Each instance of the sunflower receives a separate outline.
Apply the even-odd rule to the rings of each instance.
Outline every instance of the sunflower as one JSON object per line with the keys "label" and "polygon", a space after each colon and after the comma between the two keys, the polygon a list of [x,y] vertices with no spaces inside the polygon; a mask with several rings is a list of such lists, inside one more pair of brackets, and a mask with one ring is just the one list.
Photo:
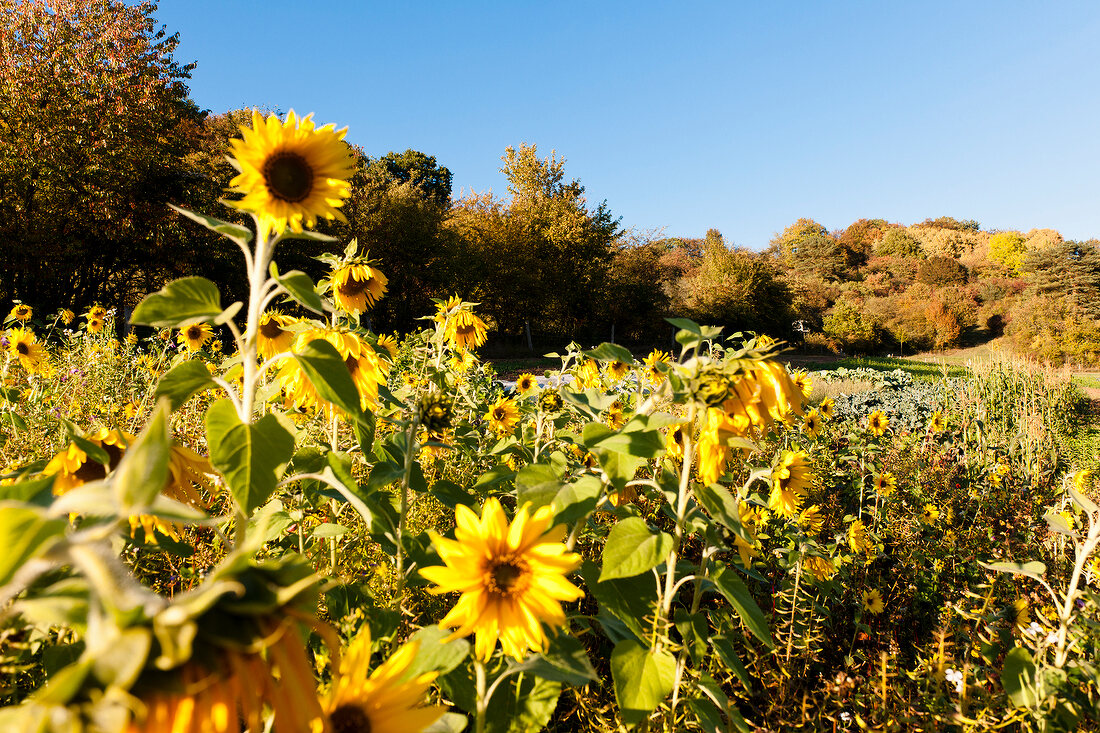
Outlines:
{"label": "sunflower", "polygon": [[872,590],[863,592],[861,597],[863,610],[871,613],[875,615],[881,614],[885,608],[883,600],[877,588]]}
{"label": "sunflower", "polygon": [[652,384],[656,385],[662,383],[665,378],[665,371],[657,366],[659,364],[667,366],[670,362],[671,357],[669,353],[659,350],[654,350],[648,355],[644,361],[646,379]]}
{"label": "sunflower", "polygon": [[543,412],[548,414],[560,412],[564,406],[564,402],[559,392],[555,389],[548,387],[540,392],[538,400],[539,409]]}
{"label": "sunflower", "polygon": [[382,335],[377,338],[376,345],[386,350],[392,360],[396,358],[399,346],[396,337],[393,335]]}
{"label": "sunflower", "polygon": [[105,323],[104,319],[99,317],[89,316],[85,324],[87,332],[93,334],[101,332],[103,330]]}
{"label": "sunflower", "polygon": [[332,282],[334,299],[337,306],[347,312],[357,314],[364,312],[373,306],[387,291],[388,280],[380,271],[369,263],[349,263],[340,267],[333,273]]}
{"label": "sunflower", "polygon": [[893,494],[896,488],[896,478],[890,471],[885,471],[875,476],[873,484],[876,492],[883,497],[888,497]]}
{"label": "sunflower", "polygon": [[776,339],[765,334],[758,334],[755,339],[755,347],[762,350],[771,347],[777,343]]}
{"label": "sunflower", "polygon": [[1006,608],[1005,614],[1008,619],[1017,629],[1022,631],[1031,623],[1030,604],[1027,598],[1017,598],[1012,605]]}
{"label": "sunflower", "polygon": [[33,312],[32,308],[25,304],[18,304],[10,311],[8,318],[10,320],[16,320],[23,322],[30,320],[32,318]]}
{"label": "sunflower", "polygon": [[698,447],[698,473],[702,482],[709,485],[717,482],[725,472],[731,451],[728,441],[732,438],[744,436],[750,427],[749,419],[742,415],[730,415],[722,409],[711,407],[706,410],[702,429],[699,434]]}
{"label": "sunflower", "polygon": [[107,313],[107,309],[101,305],[95,304],[89,308],[89,310],[84,314],[87,319],[98,319],[102,320],[106,318]]}
{"label": "sunflower", "polygon": [[254,109],[251,129],[241,125],[242,139],[230,140],[234,163],[240,172],[230,183],[234,190],[246,195],[232,204],[238,209],[252,213],[259,219],[260,239],[264,241],[272,231],[280,235],[287,227],[300,234],[304,226],[313,227],[318,217],[347,221],[337,209],[350,194],[348,180],[354,172],[354,163],[349,146],[342,141],[347,129],[336,131],[331,124],[316,129],[311,114],[300,120],[292,109],[282,124],[275,114],[265,119]]}
{"label": "sunflower", "polygon": [[493,432],[503,435],[511,432],[519,420],[519,412],[516,402],[506,397],[502,397],[490,406],[484,418]]}
{"label": "sunflower", "polygon": [[[300,351],[313,340],[323,339],[333,345],[342,357],[360,396],[361,408],[372,409],[377,405],[379,386],[385,384],[390,364],[381,359],[371,346],[357,335],[347,330],[324,328],[312,328],[299,334],[294,345],[294,351]],[[284,390],[294,405],[300,408],[309,408],[323,401],[314,386],[295,359],[286,359],[278,375]]]}
{"label": "sunflower", "polygon": [[934,503],[928,503],[923,506],[920,521],[927,525],[933,525],[938,518],[940,514],[939,508]]}
{"label": "sunflower", "polygon": [[203,323],[197,323],[181,329],[177,337],[178,343],[182,346],[186,346],[189,352],[199,351],[213,336],[213,332],[209,324]]}
{"label": "sunflower", "polygon": [[437,305],[436,321],[444,324],[446,338],[453,348],[461,351],[482,346],[486,339],[488,327],[479,317],[472,312],[469,305],[455,295],[445,301],[440,301]]}
{"label": "sunflower", "polygon": [[849,546],[853,552],[870,554],[874,546],[870,536],[863,521],[858,519],[850,523],[847,534],[847,538]]}
{"label": "sunflower", "polygon": [[806,415],[803,421],[803,430],[811,437],[817,437],[822,425],[822,419],[816,409],[811,409]]}
{"label": "sunflower", "polygon": [[620,429],[625,425],[626,421],[623,403],[619,400],[615,400],[608,408],[606,412],[606,423],[611,429],[616,430]]}
{"label": "sunflower", "polygon": [[830,419],[834,416],[835,410],[835,401],[830,397],[825,397],[820,404],[818,408],[821,415],[824,419]]}
{"label": "sunflower", "polygon": [[478,361],[471,351],[458,351],[449,361],[449,365],[451,370],[459,374],[465,374]]}
{"label": "sunflower", "polygon": [[87,441],[103,449],[108,458],[108,463],[103,465],[89,458],[86,452],[74,443],[70,443],[67,447],[52,458],[43,470],[43,475],[54,475],[53,494],[61,495],[83,484],[105,478],[108,472],[116,468],[127,446],[134,440],[134,436],[119,431],[104,428],[85,437]]}
{"label": "sunflower", "polygon": [[263,312],[259,320],[259,326],[257,330],[257,349],[260,357],[266,360],[274,358],[277,354],[291,350],[294,339],[294,334],[288,327],[298,320],[275,310]]}
{"label": "sunflower", "polygon": [[822,531],[825,521],[820,505],[814,505],[803,510],[798,516],[797,520],[800,527],[804,528],[809,535],[817,535]]}
{"label": "sunflower", "polygon": [[930,419],[929,428],[934,434],[938,434],[944,431],[945,427],[945,421],[940,411],[934,411]]}
{"label": "sunflower", "polygon": [[678,461],[683,460],[685,437],[685,424],[678,424],[668,430],[665,440],[665,455],[669,458]]}
{"label": "sunflower", "polygon": [[48,355],[42,344],[38,343],[36,335],[29,329],[15,328],[9,332],[8,337],[9,344],[8,348],[10,356],[17,359],[22,367],[30,374],[45,374],[49,373]]}
{"label": "sunflower", "polygon": [[609,362],[606,366],[606,371],[611,380],[615,382],[621,381],[630,371],[630,365],[622,361],[616,360]]}
{"label": "sunflower", "polygon": [[799,370],[790,375],[793,382],[798,388],[805,399],[809,399],[813,389],[813,381],[809,374],[803,370]]}
{"label": "sunflower", "polygon": [[71,310],[66,308],[61,310],[58,316],[62,322],[66,326],[71,324],[75,317],[75,313]]}
{"label": "sunflower", "polygon": [[368,676],[371,654],[371,636],[369,628],[365,627],[348,646],[340,661],[338,673],[322,703],[331,733],[416,733],[431,725],[446,712],[446,707],[434,705],[420,706],[437,672],[429,672],[410,677],[409,668],[417,655],[420,643],[415,641],[404,644]]}
{"label": "sunflower", "polygon": [[600,376],[598,364],[593,358],[584,357],[578,364],[575,371],[575,376],[578,384],[581,389],[585,389],[600,386]]}
{"label": "sunflower", "polygon": [[1074,488],[1079,492],[1085,492],[1091,482],[1092,474],[1092,470],[1080,470],[1074,474],[1073,479]]}
{"label": "sunflower", "polygon": [[536,377],[529,373],[523,373],[516,379],[516,391],[522,394],[528,394],[539,386]]}
{"label": "sunflower", "polygon": [[746,569],[752,567],[752,558],[759,557],[761,553],[756,549],[757,537],[757,528],[762,521],[759,512],[746,502],[741,501],[739,505],[739,515],[744,531],[752,537],[751,543],[743,538],[738,534],[733,535],[734,544],[742,564]]}
{"label": "sunflower", "polygon": [[769,497],[768,507],[779,516],[793,519],[797,514],[808,493],[807,489],[812,479],[807,453],[801,451],[797,452],[784,451],[778,465],[773,469],[772,476],[773,487]]}
{"label": "sunflower", "polygon": [[836,566],[830,559],[813,555],[808,555],[803,558],[803,567],[815,577],[820,583],[829,580],[836,574],[837,570]]}
{"label": "sunflower", "polygon": [[461,598],[439,624],[444,627],[456,627],[452,639],[476,632],[475,653],[479,659],[488,661],[499,639],[505,654],[520,661],[528,651],[544,651],[549,643],[542,623],[561,628],[566,620],[560,603],[580,600],[585,594],[564,577],[582,563],[581,555],[569,552],[561,541],[565,533],[564,525],[550,529],[555,511],[552,505],[541,507],[531,514],[527,504],[520,508],[510,525],[498,500],[492,496],[484,504],[480,518],[464,504],[456,507],[455,540],[445,539],[432,531],[431,538],[445,566],[423,568],[421,574],[436,585],[431,593],[461,592]]}
{"label": "sunflower", "polygon": [[868,415],[867,424],[868,429],[877,437],[881,437],[885,432],[889,424],[889,419],[881,410],[875,410]]}

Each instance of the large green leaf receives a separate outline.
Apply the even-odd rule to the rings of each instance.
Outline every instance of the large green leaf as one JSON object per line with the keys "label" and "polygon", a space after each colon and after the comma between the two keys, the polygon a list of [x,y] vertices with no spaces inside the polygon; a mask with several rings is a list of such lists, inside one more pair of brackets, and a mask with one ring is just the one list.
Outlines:
{"label": "large green leaf", "polygon": [[571,524],[586,516],[595,509],[604,483],[596,476],[589,474],[584,474],[574,482],[562,486],[552,501],[557,512],[555,522],[560,523]]}
{"label": "large green leaf", "polygon": [[217,386],[204,362],[197,360],[188,360],[179,364],[162,376],[157,385],[154,398],[168,397],[172,411],[179,410],[191,396],[197,393]]}
{"label": "large green leaf", "polygon": [[148,507],[165,487],[168,476],[168,466],[171,454],[171,440],[169,428],[170,407],[166,399],[158,404],[145,428],[125,452],[112,478],[114,493],[119,506],[124,510]]}
{"label": "large green leaf", "polygon": [[652,533],[645,521],[637,517],[629,517],[615,524],[610,533],[603,552],[603,565],[600,581],[631,577],[644,573],[665,562],[674,546],[674,539],[665,532]]}
{"label": "large green leaf", "polygon": [[599,603],[600,609],[621,622],[630,632],[640,639],[647,638],[651,632],[651,621],[645,621],[653,618],[657,603],[657,588],[654,579],[649,575],[643,575],[606,581],[599,581],[599,565],[587,560],[582,566],[581,573],[587,587]]}
{"label": "large green leaf", "polygon": [[1037,667],[1027,649],[1017,646],[1006,654],[1001,677],[1003,687],[1013,704],[1019,707],[1036,707],[1039,701],[1036,688]]}
{"label": "large green leaf", "polygon": [[624,723],[631,727],[645,720],[648,716],[671,692],[674,685],[676,662],[672,654],[666,650],[653,650],[632,640],[624,640],[616,644],[611,654],[611,669],[616,696]]}
{"label": "large green leaf", "polygon": [[301,367],[321,398],[335,405],[348,415],[355,418],[361,413],[360,397],[344,359],[332,344],[323,339],[315,339],[307,344],[301,352],[293,354],[295,359]]}
{"label": "large green leaf", "polygon": [[594,349],[581,352],[586,356],[602,361],[618,361],[623,362],[629,365],[633,363],[633,357],[630,351],[620,345],[604,342]]}
{"label": "large green leaf", "polygon": [[280,276],[275,262],[271,262],[269,270],[272,277],[285,289],[292,299],[304,307],[318,314],[324,314],[324,304],[316,290],[316,286],[308,275],[299,270],[293,270]]}
{"label": "large green leaf", "polygon": [[146,296],[135,309],[131,317],[131,323],[138,325],[148,325],[160,328],[169,327],[180,327],[203,321],[217,322],[224,312],[220,304],[220,294],[215,283],[201,277],[188,277],[175,280],[167,284],[159,291]]}
{"label": "large green leaf", "polygon": [[562,487],[562,473],[553,466],[546,464],[530,464],[520,469],[515,477],[518,504],[521,506],[526,503],[531,503],[532,511],[552,502]]}
{"label": "large green leaf", "polygon": [[461,638],[447,642],[443,641],[453,634],[452,630],[443,629],[436,625],[431,625],[418,630],[408,641],[418,643],[417,653],[400,679],[407,680],[424,673],[435,672],[444,675],[457,667],[469,655],[470,643]]}
{"label": "large green leaf", "polygon": [[241,509],[247,515],[265,503],[274,490],[286,464],[291,460],[294,450],[294,439],[274,415],[267,415],[252,424],[242,423],[230,401],[224,398],[211,405],[206,414],[206,434],[211,453],[211,462],[225,478],[230,490]]}
{"label": "large green leaf", "polygon": [[767,620],[762,611],[752,597],[744,583],[733,569],[720,565],[711,575],[711,579],[721,594],[736,610],[747,627],[756,637],[770,648],[774,647]]}
{"label": "large green leaf", "polygon": [[547,651],[541,654],[531,655],[518,668],[542,678],[576,686],[580,686],[599,679],[582,644],[571,634],[563,632],[551,637]]}
{"label": "large green leaf", "polygon": [[0,504],[0,546],[3,550],[0,554],[0,586],[7,584],[24,563],[44,552],[63,535],[67,524],[66,519],[49,519],[40,508],[10,503]]}

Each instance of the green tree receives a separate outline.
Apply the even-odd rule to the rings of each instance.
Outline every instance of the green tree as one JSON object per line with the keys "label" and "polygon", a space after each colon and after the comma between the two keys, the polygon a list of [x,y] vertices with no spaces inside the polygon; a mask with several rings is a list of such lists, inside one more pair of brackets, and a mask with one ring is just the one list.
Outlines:
{"label": "green tree", "polygon": [[898,227],[887,230],[875,244],[875,254],[881,256],[916,258],[923,257],[924,254],[919,241],[903,228]]}

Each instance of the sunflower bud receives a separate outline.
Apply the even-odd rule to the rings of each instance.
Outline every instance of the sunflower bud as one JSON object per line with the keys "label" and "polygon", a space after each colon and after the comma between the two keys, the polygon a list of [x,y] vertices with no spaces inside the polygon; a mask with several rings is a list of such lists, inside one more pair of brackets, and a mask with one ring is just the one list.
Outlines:
{"label": "sunflower bud", "polygon": [[699,384],[695,392],[695,398],[709,407],[718,407],[728,398],[730,390],[730,381],[726,375],[715,372],[709,372],[700,377]]}
{"label": "sunflower bud", "polygon": [[563,407],[563,401],[561,396],[556,389],[549,388],[544,390],[540,393],[538,402],[540,410],[545,413],[555,413],[560,411]]}
{"label": "sunflower bud", "polygon": [[420,423],[431,433],[439,433],[450,427],[453,415],[453,400],[448,396],[440,392],[430,392],[423,395],[420,400],[418,413]]}

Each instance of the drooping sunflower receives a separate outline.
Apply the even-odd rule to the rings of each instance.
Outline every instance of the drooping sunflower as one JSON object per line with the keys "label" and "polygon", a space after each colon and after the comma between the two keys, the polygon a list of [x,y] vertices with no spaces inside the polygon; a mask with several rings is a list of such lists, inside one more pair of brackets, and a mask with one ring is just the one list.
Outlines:
{"label": "drooping sunflower", "polygon": [[709,485],[717,482],[724,473],[732,450],[728,443],[731,438],[745,436],[750,426],[749,420],[743,415],[729,415],[725,410],[711,407],[707,408],[698,441],[698,473],[702,482]]}
{"label": "drooping sunflower", "polygon": [[505,654],[521,661],[528,651],[545,651],[548,641],[542,623],[555,627],[564,626],[566,619],[560,603],[578,600],[585,594],[564,577],[582,563],[582,556],[569,552],[561,540],[566,532],[563,525],[551,529],[554,513],[553,505],[542,506],[532,514],[526,504],[518,510],[513,521],[509,523],[498,500],[492,497],[485,501],[480,518],[464,504],[456,506],[455,540],[445,539],[432,531],[432,540],[445,566],[425,567],[420,574],[437,585],[430,591],[434,593],[461,592],[461,598],[439,624],[444,627],[456,627],[452,639],[476,633],[475,654],[483,661],[490,657],[499,639]]}
{"label": "drooping sunflower", "polygon": [[[362,409],[373,409],[377,404],[379,386],[385,384],[390,365],[378,355],[368,343],[351,331],[327,328],[312,328],[299,334],[294,345],[294,351],[301,351],[311,341],[323,339],[332,344],[343,358],[346,366],[359,393]],[[298,407],[308,409],[323,401],[314,386],[295,359],[286,359],[278,375],[284,390],[292,402]]]}
{"label": "drooping sunflower", "polygon": [[894,493],[897,481],[895,476],[888,470],[874,476],[873,484],[876,492],[882,497],[888,497]]}
{"label": "drooping sunflower", "polygon": [[373,306],[387,291],[388,280],[382,272],[368,263],[349,263],[338,268],[332,275],[333,294],[336,305],[349,313],[358,314],[364,312]]}
{"label": "drooping sunflower", "polygon": [[811,409],[804,418],[802,428],[811,437],[817,437],[822,425],[822,419],[816,409]]}
{"label": "drooping sunflower", "polygon": [[883,600],[878,589],[873,589],[862,593],[862,604],[863,610],[871,613],[875,615],[881,614],[885,608]]}
{"label": "drooping sunflower", "polygon": [[564,405],[564,401],[557,389],[549,387],[540,392],[538,400],[539,409],[543,412],[549,414],[560,412]]}
{"label": "drooping sunflower", "polygon": [[621,381],[630,371],[630,365],[622,361],[616,360],[609,362],[606,366],[606,371],[611,380],[615,382]]}
{"label": "drooping sunflower", "polygon": [[337,131],[331,123],[317,129],[310,114],[300,120],[292,109],[282,123],[274,113],[266,119],[254,109],[251,128],[240,126],[243,138],[230,141],[234,162],[240,172],[229,184],[245,196],[233,204],[236,208],[255,214],[260,222],[259,236],[263,240],[271,233],[280,233],[288,227],[295,232],[302,232],[304,227],[313,227],[318,217],[347,221],[337,209],[350,194],[348,181],[355,169],[349,146],[343,140],[347,128]]}
{"label": "drooping sunflower", "polygon": [[328,692],[321,701],[331,733],[416,733],[431,725],[446,712],[446,706],[422,705],[426,694],[437,673],[429,672],[409,677],[409,668],[418,653],[419,642],[410,642],[401,646],[381,665],[368,675],[371,659],[371,636],[369,628],[365,627],[348,646],[341,659],[338,672]]}
{"label": "drooping sunflower", "polygon": [[276,310],[264,312],[260,317],[257,332],[257,351],[263,360],[273,359],[277,354],[291,350],[294,339],[294,333],[288,328],[297,320]]}
{"label": "drooping sunflower", "polygon": [[889,424],[889,419],[881,410],[875,410],[868,415],[867,422],[867,429],[877,437],[881,437],[885,432]]}
{"label": "drooping sunflower", "polygon": [[1092,474],[1092,470],[1079,470],[1073,476],[1073,480],[1074,488],[1079,492],[1085,492],[1091,482]]}
{"label": "drooping sunflower", "polygon": [[67,326],[71,324],[75,317],[75,313],[71,309],[65,308],[60,311],[58,315],[63,324]]}
{"label": "drooping sunflower", "polygon": [[462,351],[482,346],[486,340],[488,327],[471,309],[471,304],[465,303],[456,295],[448,299],[437,303],[437,312],[434,317],[437,322],[444,324],[444,330],[445,337],[452,348]]}
{"label": "drooping sunflower", "polygon": [[520,417],[518,407],[515,401],[506,397],[502,397],[490,406],[484,417],[492,431],[501,435],[509,433],[513,430]]}
{"label": "drooping sunflower", "polygon": [[177,341],[181,346],[185,346],[189,352],[199,351],[213,336],[213,332],[208,323],[196,323],[181,329],[177,337]]}
{"label": "drooping sunflower", "polygon": [[33,312],[32,308],[25,304],[18,304],[10,311],[8,318],[12,320],[16,320],[23,322],[30,320],[32,318]]}
{"label": "drooping sunflower", "polygon": [[538,387],[538,383],[536,377],[529,373],[524,373],[517,377],[516,384],[516,391],[525,395]]}
{"label": "drooping sunflower", "polygon": [[870,553],[875,546],[862,520],[857,519],[850,524],[847,533],[847,538],[849,546],[854,553]]}
{"label": "drooping sunflower", "polygon": [[831,559],[813,555],[806,555],[803,560],[803,567],[816,578],[820,583],[829,580],[836,574],[837,570],[835,565]]}
{"label": "drooping sunflower", "polygon": [[798,524],[810,535],[817,535],[822,531],[825,522],[825,518],[819,505],[813,505],[801,511],[798,517]]}
{"label": "drooping sunflower", "polygon": [[28,374],[47,374],[49,370],[48,354],[42,344],[38,343],[36,335],[30,329],[18,328],[12,328],[8,335],[9,344],[8,349],[11,356],[15,358]]}
{"label": "drooping sunflower", "polygon": [[807,490],[812,478],[808,457],[805,452],[784,451],[777,466],[772,470],[772,480],[773,486],[768,503],[769,508],[778,515],[787,518],[795,518],[808,494]]}
{"label": "drooping sunflower", "polygon": [[657,364],[668,365],[672,357],[668,353],[660,350],[653,350],[646,358],[643,363],[645,368],[644,372],[647,380],[652,384],[656,385],[662,383],[666,377],[665,372]]}

